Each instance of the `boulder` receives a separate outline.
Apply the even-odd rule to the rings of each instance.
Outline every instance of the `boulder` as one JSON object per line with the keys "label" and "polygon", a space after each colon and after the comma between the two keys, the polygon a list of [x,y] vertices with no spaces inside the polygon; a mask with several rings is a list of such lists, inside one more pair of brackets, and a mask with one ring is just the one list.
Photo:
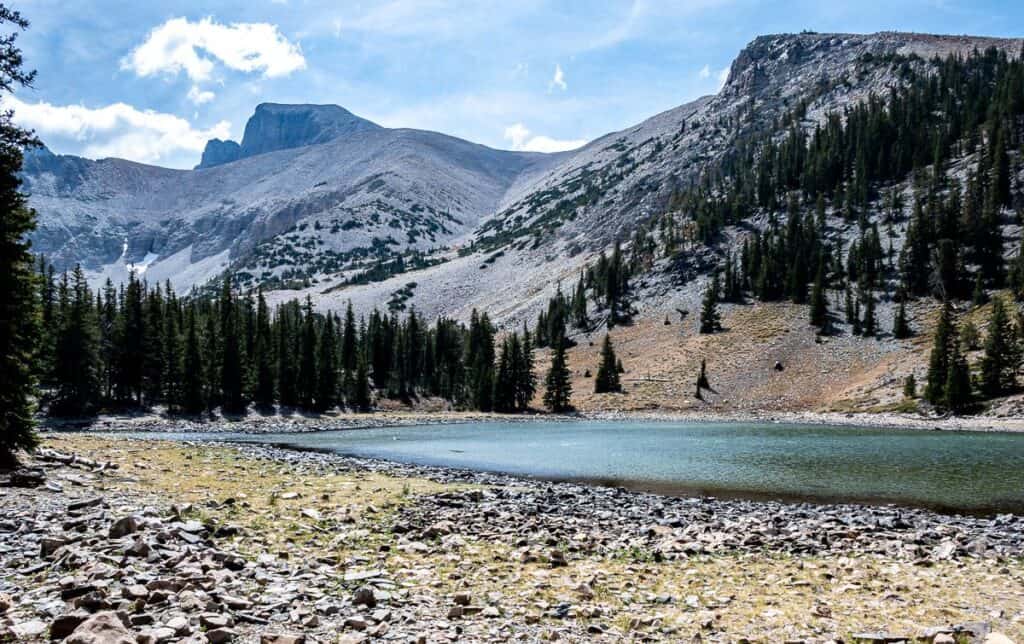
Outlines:
{"label": "boulder", "polygon": [[302,634],[276,633],[263,633],[260,638],[260,644],[306,644],[306,637]]}
{"label": "boulder", "polygon": [[50,639],[57,640],[61,640],[72,634],[85,620],[89,618],[89,613],[82,611],[78,611],[71,613],[59,616],[52,621],[50,627]]}
{"label": "boulder", "polygon": [[95,614],[80,624],[64,642],[68,644],[136,644],[137,640],[135,634],[128,630],[114,612],[106,611]]}
{"label": "boulder", "polygon": [[134,516],[129,515],[114,522],[111,526],[108,534],[111,539],[117,539],[136,532],[139,528],[139,520]]}

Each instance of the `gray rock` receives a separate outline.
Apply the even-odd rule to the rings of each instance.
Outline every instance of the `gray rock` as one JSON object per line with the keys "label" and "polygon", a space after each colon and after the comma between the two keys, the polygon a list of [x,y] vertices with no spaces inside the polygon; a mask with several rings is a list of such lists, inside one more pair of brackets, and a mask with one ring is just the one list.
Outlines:
{"label": "gray rock", "polygon": [[373,588],[369,586],[361,586],[354,592],[352,601],[354,605],[359,606],[361,605],[370,608],[376,607],[377,601]]}
{"label": "gray rock", "polygon": [[108,535],[111,539],[117,539],[136,532],[139,528],[139,520],[134,516],[129,515],[114,522],[110,527]]}
{"label": "gray rock", "polygon": [[64,640],[65,644],[136,644],[136,635],[128,630],[115,613],[107,611],[95,614],[78,626],[70,636]]}
{"label": "gray rock", "polygon": [[79,627],[89,616],[88,612],[80,611],[63,615],[54,619],[50,626],[50,639],[63,639],[67,637]]}

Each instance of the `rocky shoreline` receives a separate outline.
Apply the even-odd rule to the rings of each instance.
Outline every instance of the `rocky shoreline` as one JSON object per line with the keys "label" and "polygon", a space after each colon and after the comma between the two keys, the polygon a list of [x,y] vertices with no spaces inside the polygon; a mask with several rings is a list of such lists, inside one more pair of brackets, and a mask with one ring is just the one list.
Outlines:
{"label": "rocky shoreline", "polygon": [[[1024,633],[1024,516],[951,516],[907,508],[674,498],[578,484],[538,482],[503,475],[412,465],[255,445],[210,446],[58,435],[36,461],[47,481],[35,488],[2,488],[4,515],[0,520],[0,634],[27,640],[63,639],[70,642],[188,642],[411,641],[846,641],[1005,642]],[[910,609],[924,611],[913,629],[897,620]],[[959,594],[916,597],[930,587],[947,587]],[[771,582],[762,589],[750,576]],[[948,619],[923,622],[934,613]]]}
{"label": "rocky shoreline", "polygon": [[620,412],[614,411],[561,414],[534,413],[517,415],[475,412],[443,411],[388,410],[362,414],[347,413],[323,414],[250,414],[239,417],[214,417],[202,419],[168,416],[156,413],[129,415],[106,415],[99,418],[45,421],[44,428],[55,432],[84,430],[121,433],[150,432],[195,433],[287,433],[481,422],[568,422],[585,420],[608,421],[761,423],[867,427],[892,430],[911,429],[941,431],[1003,432],[1010,433],[1024,432],[1024,417],[960,416],[928,416],[892,413],[850,413],[803,411],[777,412],[738,411],[652,412]]}

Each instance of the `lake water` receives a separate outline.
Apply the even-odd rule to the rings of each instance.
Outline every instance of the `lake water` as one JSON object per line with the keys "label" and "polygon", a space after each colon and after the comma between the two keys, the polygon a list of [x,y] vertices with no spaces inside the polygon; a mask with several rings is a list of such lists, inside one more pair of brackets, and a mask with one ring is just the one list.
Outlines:
{"label": "lake water", "polygon": [[1009,434],[876,429],[785,424],[615,421],[583,421],[575,422],[493,422],[333,431],[298,434],[146,434],[150,437],[224,440],[281,444],[416,464],[449,466],[559,480],[576,480],[672,494],[795,500],[889,502],[947,510],[979,512],[1007,511],[1024,512],[1024,434]]}

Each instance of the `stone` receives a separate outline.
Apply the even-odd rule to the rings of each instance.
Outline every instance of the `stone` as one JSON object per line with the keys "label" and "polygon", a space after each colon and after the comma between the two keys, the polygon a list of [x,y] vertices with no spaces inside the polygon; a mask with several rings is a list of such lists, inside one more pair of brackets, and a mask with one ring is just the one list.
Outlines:
{"label": "stone", "polygon": [[939,633],[931,640],[932,644],[956,644],[956,638],[952,634],[946,633]]}
{"label": "stone", "polygon": [[161,644],[174,638],[176,634],[174,630],[165,626],[145,630],[139,633],[138,638],[138,644]]}
{"label": "stone", "polygon": [[127,629],[115,613],[110,611],[103,611],[95,614],[80,624],[68,638],[64,640],[65,644],[136,644],[137,639],[133,633]]}
{"label": "stone", "polygon": [[58,549],[64,546],[67,542],[63,539],[52,537],[45,537],[40,540],[40,557],[44,558],[48,558],[54,554]]}
{"label": "stone", "polygon": [[134,584],[124,587],[122,590],[122,596],[130,600],[148,599],[150,593],[146,586],[139,584]]}
{"label": "stone", "polygon": [[226,627],[222,627],[206,631],[205,635],[210,644],[220,644],[234,640],[238,634],[234,629]]}
{"label": "stone", "polygon": [[137,539],[129,546],[124,551],[125,556],[132,557],[145,558],[149,556],[151,549],[149,545],[143,539]]}
{"label": "stone", "polygon": [[216,629],[229,627],[233,625],[233,621],[229,616],[215,613],[202,613],[199,620],[201,626],[206,629]]}
{"label": "stone", "polygon": [[302,634],[276,633],[263,633],[260,637],[260,644],[306,644],[306,637]]}
{"label": "stone", "polygon": [[365,631],[368,627],[368,622],[364,618],[357,616],[351,617],[345,620],[345,626],[348,628],[359,631]]}
{"label": "stone", "polygon": [[15,624],[11,629],[16,636],[21,639],[32,639],[40,637],[48,628],[47,624],[40,620],[36,619]]}
{"label": "stone", "polygon": [[550,551],[548,558],[550,563],[554,567],[562,567],[567,565],[567,561],[563,552],[559,550],[555,549]]}
{"label": "stone", "polygon": [[369,586],[362,586],[357,589],[353,595],[353,604],[357,606],[361,605],[370,608],[376,607],[377,601],[373,588]]}
{"label": "stone", "polygon": [[72,634],[89,616],[85,611],[77,611],[75,612],[59,616],[52,621],[49,629],[50,633],[50,638],[56,640],[65,638]]}
{"label": "stone", "polygon": [[118,539],[130,534],[135,533],[139,528],[139,520],[134,516],[129,515],[114,522],[111,526],[108,533],[109,538],[114,539]]}
{"label": "stone", "polygon": [[1007,636],[998,632],[991,632],[984,638],[983,644],[1016,644]]}
{"label": "stone", "polygon": [[71,513],[98,506],[103,503],[103,497],[94,497],[70,503],[67,505],[67,512]]}
{"label": "stone", "polygon": [[454,595],[453,600],[456,605],[467,606],[471,604],[471,598],[468,592],[459,592]]}
{"label": "stone", "polygon": [[188,619],[182,616],[176,616],[166,620],[166,626],[174,631],[175,634],[181,636],[186,635],[191,632],[191,627]]}

